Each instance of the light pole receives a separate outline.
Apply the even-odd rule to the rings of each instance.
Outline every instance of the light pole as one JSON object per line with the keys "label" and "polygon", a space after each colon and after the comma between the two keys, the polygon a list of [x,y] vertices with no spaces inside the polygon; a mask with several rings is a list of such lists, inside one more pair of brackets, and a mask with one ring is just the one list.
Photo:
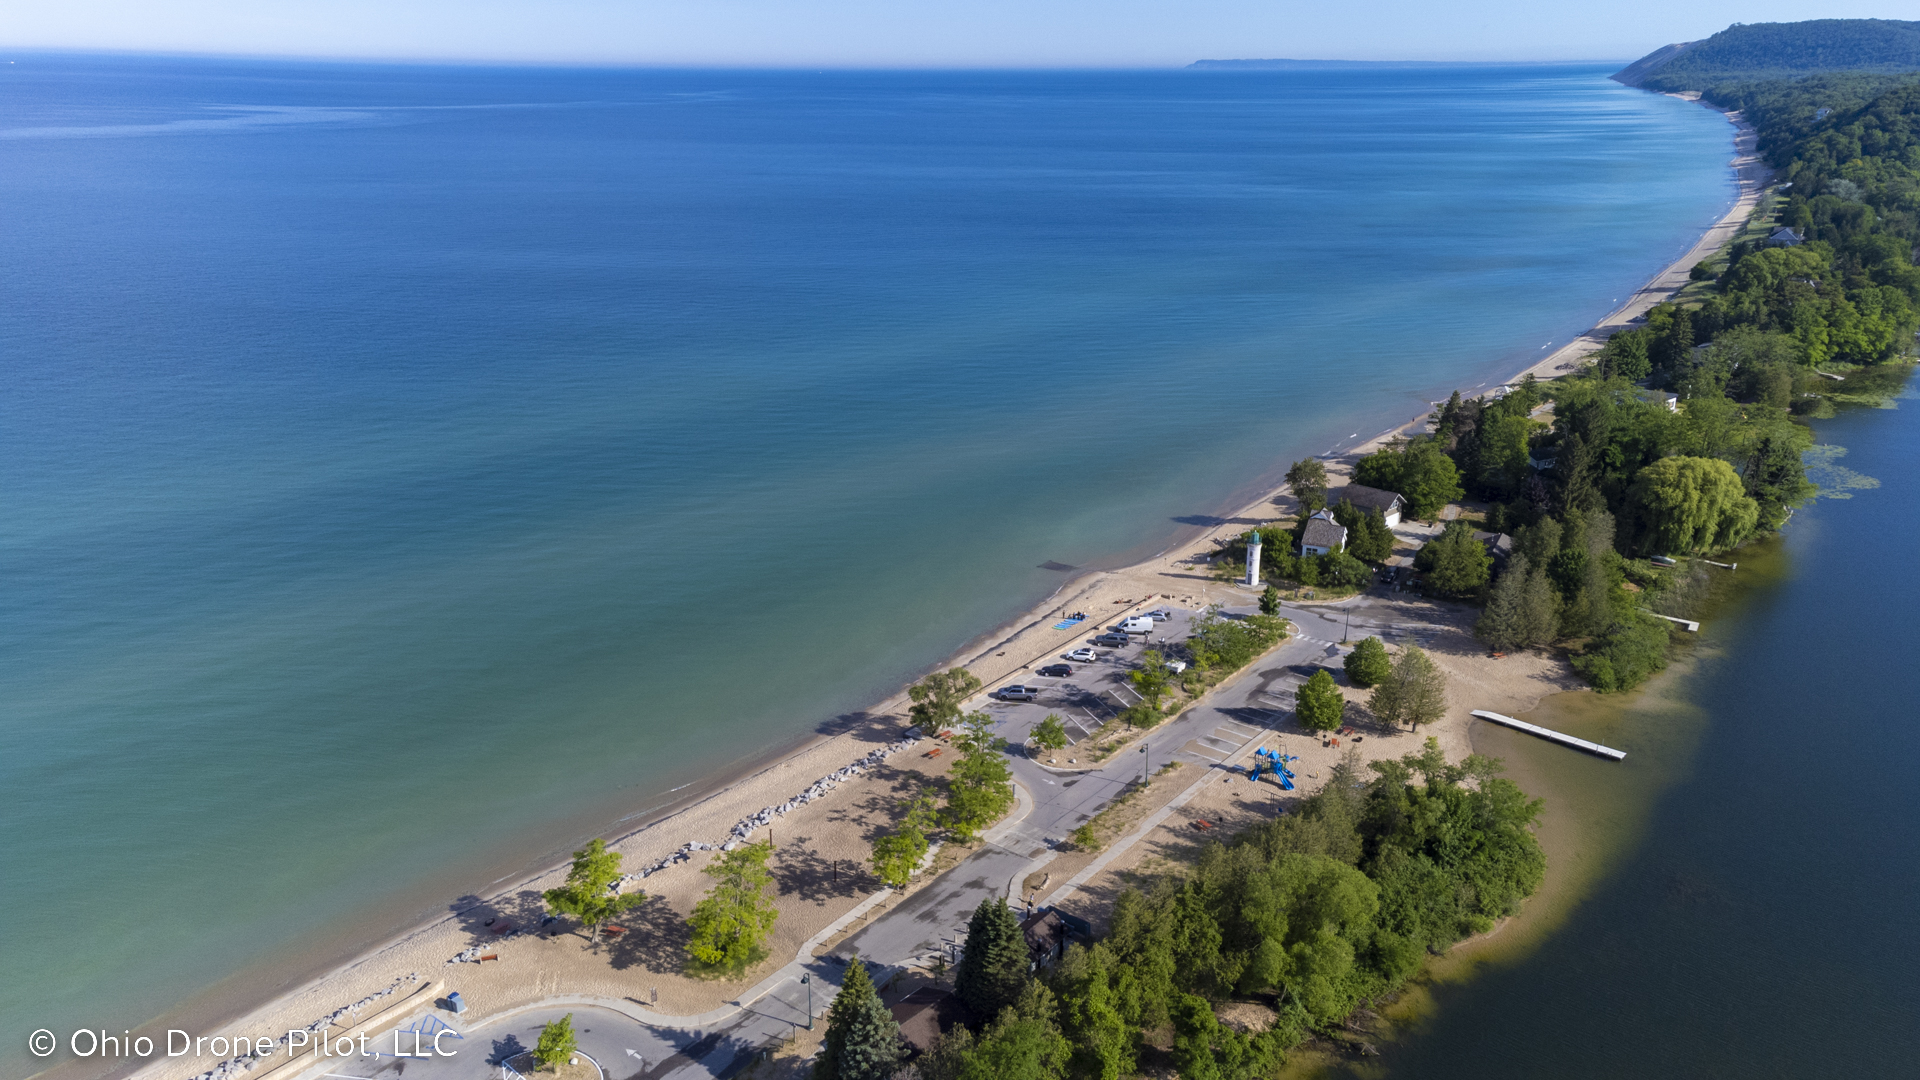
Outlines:
{"label": "light pole", "polygon": [[1145,756],[1143,762],[1142,782],[1143,788],[1149,786],[1150,782],[1150,757],[1149,746],[1144,742],[1138,751]]}
{"label": "light pole", "polygon": [[807,1027],[810,1031],[814,1029],[813,1002],[810,974],[803,974],[801,980],[802,984],[807,987]]}
{"label": "light pole", "polygon": [[1342,644],[1346,644],[1350,640],[1351,622],[1351,614],[1352,610],[1350,606],[1346,610],[1346,628],[1343,634],[1343,639]]}

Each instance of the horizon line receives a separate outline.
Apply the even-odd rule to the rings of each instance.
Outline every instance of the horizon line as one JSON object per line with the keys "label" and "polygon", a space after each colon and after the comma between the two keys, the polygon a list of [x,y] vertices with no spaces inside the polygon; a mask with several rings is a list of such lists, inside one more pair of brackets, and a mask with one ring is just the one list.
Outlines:
{"label": "horizon line", "polygon": [[[33,45],[0,45],[0,58],[11,62],[20,55],[78,56],[432,67],[495,67],[600,70],[682,70],[887,72],[1050,71],[1153,71],[1162,72],[1193,71],[1210,74],[1255,72],[1259,64],[1348,67],[1460,67],[1569,66],[1631,63],[1618,58],[1420,60],[1416,59],[1383,59],[1201,58],[1184,62],[1144,63],[1103,62],[1009,63],[979,62],[954,63],[682,61],[650,60],[371,55]],[[1250,65],[1241,72],[1232,71],[1238,65]],[[1201,67],[1214,64],[1229,65],[1218,68]]]}

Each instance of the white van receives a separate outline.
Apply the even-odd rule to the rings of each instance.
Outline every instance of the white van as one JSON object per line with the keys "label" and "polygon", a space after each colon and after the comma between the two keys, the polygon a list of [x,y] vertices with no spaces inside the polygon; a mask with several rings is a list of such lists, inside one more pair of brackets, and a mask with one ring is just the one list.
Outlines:
{"label": "white van", "polygon": [[1156,628],[1156,621],[1151,618],[1143,616],[1125,619],[1118,626],[1119,631],[1130,634],[1145,634],[1153,632]]}

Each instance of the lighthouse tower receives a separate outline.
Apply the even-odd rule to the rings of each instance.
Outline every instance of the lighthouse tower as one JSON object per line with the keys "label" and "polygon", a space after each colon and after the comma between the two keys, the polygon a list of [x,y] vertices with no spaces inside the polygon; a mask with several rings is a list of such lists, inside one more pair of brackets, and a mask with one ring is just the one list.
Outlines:
{"label": "lighthouse tower", "polygon": [[1259,531],[1252,531],[1247,536],[1247,564],[1245,584],[1250,587],[1258,587],[1260,583],[1261,546],[1262,540]]}

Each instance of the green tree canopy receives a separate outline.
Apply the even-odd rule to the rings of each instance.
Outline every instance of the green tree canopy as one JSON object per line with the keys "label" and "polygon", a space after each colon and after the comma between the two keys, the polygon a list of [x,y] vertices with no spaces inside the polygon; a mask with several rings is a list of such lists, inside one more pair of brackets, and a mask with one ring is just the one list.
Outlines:
{"label": "green tree canopy", "polygon": [[1392,661],[1383,643],[1378,637],[1370,636],[1359,641],[1345,659],[1344,668],[1350,683],[1361,688],[1370,688],[1383,682],[1391,675]]}
{"label": "green tree canopy", "polygon": [[1391,675],[1375,689],[1369,701],[1369,709],[1383,721],[1394,724],[1405,722],[1415,729],[1421,724],[1435,722],[1443,716],[1446,708],[1446,677],[1425,653],[1416,647],[1407,646],[1394,664]]}
{"label": "green tree canopy", "polygon": [[921,795],[905,803],[905,809],[899,822],[874,840],[872,847],[871,863],[876,874],[888,887],[904,889],[929,849],[928,830],[931,826],[933,803],[930,797]]}
{"label": "green tree canopy", "polygon": [[1027,983],[1031,960],[1019,923],[1003,898],[981,900],[970,920],[962,956],[956,970],[955,991],[977,1022],[997,1017],[1003,1009],[1013,1005]]}
{"label": "green tree canopy", "polygon": [[620,853],[606,850],[604,839],[594,838],[586,848],[573,853],[573,861],[564,884],[560,887],[546,891],[543,896],[551,912],[574,915],[590,931],[590,943],[598,943],[601,927],[609,920],[646,900],[644,891],[621,894],[614,892],[622,876]]}
{"label": "green tree canopy", "polygon": [[1355,466],[1354,478],[1359,484],[1399,493],[1405,501],[1408,516],[1431,520],[1441,508],[1465,494],[1460,485],[1458,467],[1432,439],[1420,438],[1402,446],[1389,446],[1361,459]]}
{"label": "green tree canopy", "polygon": [[822,1048],[813,1065],[812,1080],[890,1080],[904,1059],[907,1051],[896,1021],[874,987],[864,961],[856,958],[848,964],[843,983],[829,1010]]}
{"label": "green tree canopy", "polygon": [[1259,605],[1261,613],[1268,616],[1277,616],[1281,608],[1281,593],[1274,585],[1267,585],[1260,598]]}
{"label": "green tree canopy", "polygon": [[1290,467],[1286,475],[1286,481],[1300,505],[1300,513],[1303,518],[1326,505],[1327,474],[1323,463],[1314,457],[1297,461]]}
{"label": "green tree canopy", "polygon": [[692,934],[687,949],[698,963],[712,969],[738,973],[765,956],[764,944],[778,918],[778,910],[765,892],[772,879],[767,864],[774,850],[769,844],[746,843],[729,852],[723,852],[702,871],[716,880],[704,899],[697,903],[688,922]]}
{"label": "green tree canopy", "polygon": [[1472,528],[1463,521],[1452,521],[1440,534],[1422,547],[1416,557],[1416,567],[1426,574],[1428,583],[1437,590],[1456,595],[1471,593],[1488,583],[1492,558],[1485,545],[1474,537]]}
{"label": "green tree canopy", "polygon": [[992,719],[985,712],[974,712],[962,718],[952,739],[958,755],[948,774],[944,823],[962,841],[971,841],[981,829],[1004,814],[1015,802],[1010,770],[1003,754],[1005,741],[992,733]]}
{"label": "green tree canopy", "polygon": [[965,701],[980,690],[983,683],[966,668],[955,668],[932,674],[908,689],[912,703],[909,712],[915,723],[931,735],[943,730],[961,715]]}
{"label": "green tree canopy", "polygon": [[578,1051],[576,1034],[571,1023],[571,1012],[557,1020],[552,1021],[543,1026],[533,1051],[535,1059],[541,1066],[551,1069],[569,1061]]}
{"label": "green tree canopy", "polygon": [[1032,730],[1029,739],[1033,744],[1051,753],[1063,748],[1069,743],[1062,718],[1057,714],[1050,713]]}
{"label": "green tree canopy", "polygon": [[1122,1014],[1115,982],[1131,973],[1117,967],[1110,951],[1100,943],[1087,948],[1075,943],[1066,951],[1053,976],[1059,997],[1062,1032],[1073,1049],[1067,1072],[1078,1080],[1117,1080],[1134,1072],[1137,1060],[1133,1031]]}
{"label": "green tree canopy", "polygon": [[1296,692],[1296,716],[1304,727],[1316,731],[1330,731],[1339,728],[1345,704],[1345,699],[1330,673],[1321,667]]}
{"label": "green tree canopy", "polygon": [[1751,533],[1760,515],[1757,503],[1747,495],[1741,478],[1725,460],[1670,456],[1644,467],[1636,477],[1630,496],[1640,518],[1643,548],[1659,553],[1710,553],[1736,546]]}
{"label": "green tree canopy", "polygon": [[1394,537],[1378,509],[1363,511],[1344,498],[1334,509],[1335,521],[1349,530],[1344,551],[1355,559],[1366,562],[1381,563],[1391,556]]}

